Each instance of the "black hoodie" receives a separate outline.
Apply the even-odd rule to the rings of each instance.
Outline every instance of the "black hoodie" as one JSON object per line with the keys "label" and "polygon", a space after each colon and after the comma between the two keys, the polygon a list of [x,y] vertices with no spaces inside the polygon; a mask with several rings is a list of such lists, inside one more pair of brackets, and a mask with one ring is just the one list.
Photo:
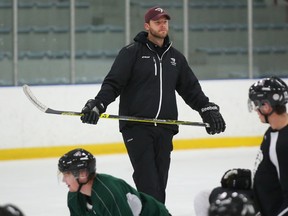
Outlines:
{"label": "black hoodie", "polygon": [[[210,101],[205,95],[202,90],[198,80],[189,66],[184,55],[174,48],[173,48],[168,36],[164,39],[164,44],[162,48],[158,47],[151,42],[147,40],[148,32],[141,32],[134,38],[134,42],[121,49],[112,66],[111,69],[103,81],[101,89],[95,98],[96,100],[100,100],[106,107],[120,95],[119,115],[152,118],[177,120],[178,115],[175,92],[177,92],[191,108],[198,111]],[[170,125],[158,124],[157,126],[167,127],[172,129],[176,135],[178,131],[178,125]],[[120,131],[126,124],[136,124],[131,122],[120,121]]]}

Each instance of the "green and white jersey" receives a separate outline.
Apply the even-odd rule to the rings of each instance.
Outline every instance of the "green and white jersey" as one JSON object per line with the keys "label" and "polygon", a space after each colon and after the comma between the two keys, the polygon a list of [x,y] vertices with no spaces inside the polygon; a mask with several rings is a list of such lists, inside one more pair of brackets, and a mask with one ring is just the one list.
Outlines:
{"label": "green and white jersey", "polygon": [[[169,212],[163,204],[152,197],[146,194],[139,192],[123,180],[106,174],[97,174],[95,179],[93,183],[91,197],[87,197],[87,196],[81,193],[73,192],[68,192],[68,205],[70,212],[70,216],[90,216],[94,215],[109,216],[133,216],[137,215],[146,216],[169,216]],[[128,203],[127,197],[131,197],[131,194],[140,204],[140,211],[137,203],[134,198],[133,204]],[[141,212],[140,214],[134,212]]]}

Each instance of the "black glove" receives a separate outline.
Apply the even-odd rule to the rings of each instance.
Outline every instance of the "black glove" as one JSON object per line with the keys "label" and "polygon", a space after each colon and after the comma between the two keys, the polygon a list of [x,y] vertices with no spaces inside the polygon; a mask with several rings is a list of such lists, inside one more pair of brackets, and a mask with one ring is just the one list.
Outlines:
{"label": "black glove", "polygon": [[82,123],[94,124],[98,124],[97,123],[99,119],[99,115],[103,113],[106,109],[103,103],[102,103],[98,100],[91,99],[87,101],[87,102],[82,110],[81,114],[83,114],[81,117]]}
{"label": "black glove", "polygon": [[221,183],[222,187],[225,188],[241,189],[244,190],[251,189],[252,183],[252,178],[251,171],[248,169],[241,169],[237,168],[239,169],[231,169],[225,172],[226,173],[222,176]]}
{"label": "black glove", "polygon": [[206,127],[206,129],[207,133],[212,135],[216,133],[220,133],[225,131],[226,127],[226,124],[222,116],[219,111],[219,106],[213,103],[210,102],[200,110],[199,113],[201,116],[204,123],[208,123],[210,127]]}

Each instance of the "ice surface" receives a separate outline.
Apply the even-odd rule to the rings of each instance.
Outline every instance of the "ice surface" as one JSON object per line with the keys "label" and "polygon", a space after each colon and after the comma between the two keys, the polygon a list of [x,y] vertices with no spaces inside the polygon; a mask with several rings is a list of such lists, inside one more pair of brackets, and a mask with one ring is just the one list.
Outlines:
{"label": "ice surface", "polygon": [[[211,149],[176,151],[172,152],[172,159],[167,191],[167,199],[166,203],[167,207],[173,216],[194,216],[193,199],[198,192],[204,189],[208,189],[219,185],[220,179],[223,174],[227,169],[234,168],[253,168],[254,162],[258,149],[257,147],[245,147],[241,148]],[[1,175],[0,186],[0,205],[8,203],[12,203],[16,205],[24,212],[26,216],[64,216],[69,214],[66,204],[66,195],[68,190],[66,186],[58,180],[57,169],[57,164],[58,158],[50,159],[28,160],[6,161],[0,161],[0,171]],[[132,178],[132,168],[127,154],[116,154],[114,155],[96,156],[97,162],[97,171],[101,173],[107,173],[122,178],[134,186]]]}

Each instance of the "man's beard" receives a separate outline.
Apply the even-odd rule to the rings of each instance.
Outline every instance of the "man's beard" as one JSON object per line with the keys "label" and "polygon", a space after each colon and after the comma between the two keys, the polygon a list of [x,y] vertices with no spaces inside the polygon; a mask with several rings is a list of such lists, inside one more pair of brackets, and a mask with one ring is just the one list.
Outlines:
{"label": "man's beard", "polygon": [[162,34],[150,29],[150,34],[154,37],[159,39],[163,39],[167,36],[168,32],[167,30],[165,34]]}

